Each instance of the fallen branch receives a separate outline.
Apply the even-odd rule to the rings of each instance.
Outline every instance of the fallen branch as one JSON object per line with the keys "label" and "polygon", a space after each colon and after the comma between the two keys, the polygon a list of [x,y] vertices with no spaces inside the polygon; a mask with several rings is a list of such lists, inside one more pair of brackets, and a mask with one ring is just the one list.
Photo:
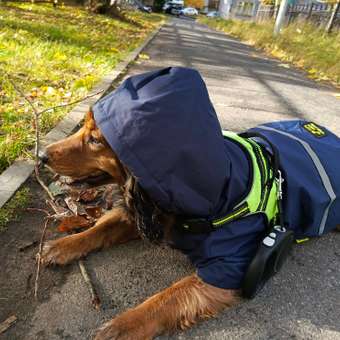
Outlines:
{"label": "fallen branch", "polygon": [[100,303],[101,305],[100,299],[89,276],[84,264],[83,260],[79,260],[78,263],[79,268],[83,278],[88,288],[91,295],[91,302],[95,309],[99,310],[100,308]]}
{"label": "fallen branch", "polygon": [[[35,176],[38,182],[48,195],[51,199],[50,204],[56,215],[60,215],[60,209],[56,203],[53,195],[48,188],[44,182],[40,177],[39,170],[39,160],[40,138],[39,116],[43,113],[54,109],[78,103],[103,92],[103,90],[93,94],[87,96],[79,100],[69,103],[60,105],[47,109],[43,110],[39,112],[34,106],[32,102],[16,84],[12,80],[8,74],[8,78],[15,90],[28,102],[32,109],[33,113],[35,132]],[[47,211],[43,211],[48,214],[45,219],[44,227],[42,233],[37,256],[37,269],[36,273],[34,295],[37,299],[39,284],[39,280],[41,264],[41,259],[46,230],[49,222],[55,215],[50,215]],[[100,300],[91,281],[84,264],[83,261],[79,260],[78,264],[80,268],[82,276],[84,279],[89,289],[92,299],[92,303],[96,309],[100,309]]]}
{"label": "fallen branch", "polygon": [[12,315],[0,324],[0,334],[4,333],[7,329],[11,327],[17,320],[17,317],[14,315]]}
{"label": "fallen branch", "polygon": [[39,246],[39,250],[37,256],[36,255],[37,263],[37,267],[35,280],[34,291],[34,295],[37,300],[39,285],[39,280],[41,264],[41,258],[44,240],[45,240],[46,228],[47,230],[48,223],[51,218],[49,216],[45,218],[45,220],[44,227],[42,233]]}

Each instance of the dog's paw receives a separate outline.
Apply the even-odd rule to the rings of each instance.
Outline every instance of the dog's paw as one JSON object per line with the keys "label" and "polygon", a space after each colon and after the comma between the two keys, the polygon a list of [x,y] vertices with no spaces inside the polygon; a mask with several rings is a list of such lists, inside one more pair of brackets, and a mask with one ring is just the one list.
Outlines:
{"label": "dog's paw", "polygon": [[46,266],[51,265],[64,265],[79,257],[72,248],[65,238],[61,239],[50,241],[44,244],[42,251],[40,260],[42,265]]}
{"label": "dog's paw", "polygon": [[152,332],[150,333],[147,326],[140,323],[140,321],[138,320],[131,319],[125,315],[123,315],[104,324],[97,332],[94,340],[151,340],[153,337]]}

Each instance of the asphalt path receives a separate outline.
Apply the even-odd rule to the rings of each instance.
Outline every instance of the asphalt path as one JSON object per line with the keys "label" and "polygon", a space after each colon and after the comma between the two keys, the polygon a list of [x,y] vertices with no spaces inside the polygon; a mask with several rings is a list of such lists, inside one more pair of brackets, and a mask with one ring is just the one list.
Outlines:
{"label": "asphalt path", "polygon": [[[304,73],[265,56],[251,47],[236,40],[198,24],[191,20],[179,18],[171,21],[164,27],[143,53],[147,54],[151,59],[138,61],[129,69],[128,76],[161,67],[180,65],[198,69],[205,80],[213,103],[223,128],[238,131],[272,120],[299,118],[315,121],[328,127],[340,135],[340,101],[334,96],[335,90],[330,87],[322,86],[307,78]],[[92,309],[89,301],[88,292],[76,264],[64,269],[48,269],[50,278],[62,278],[49,287],[48,297],[28,308],[17,325],[0,337],[4,339],[42,339],[57,340],[88,339],[101,324],[118,313],[141,302],[151,295],[194,270],[186,258],[177,251],[163,247],[152,246],[142,241],[133,242],[88,256],[86,262],[103,302],[103,311],[99,312]],[[272,279],[257,297],[221,314],[215,319],[201,323],[190,330],[170,337],[174,339],[327,339],[340,339],[340,233],[332,233],[324,237],[295,247],[282,271]],[[21,227],[21,222],[15,224],[16,229]],[[164,336],[159,339],[171,339]]]}

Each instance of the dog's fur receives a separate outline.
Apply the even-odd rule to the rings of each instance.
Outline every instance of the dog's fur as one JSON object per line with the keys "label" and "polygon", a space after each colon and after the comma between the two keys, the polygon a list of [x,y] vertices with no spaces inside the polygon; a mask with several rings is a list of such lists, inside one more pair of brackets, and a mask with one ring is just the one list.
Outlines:
{"label": "dog's fur", "polygon": [[[86,116],[84,126],[75,134],[63,140],[48,146],[46,152],[48,159],[48,165],[60,174],[80,179],[105,173],[111,176],[112,182],[117,183],[120,189],[120,202],[112,210],[101,217],[93,227],[80,233],[71,235],[46,243],[43,249],[42,263],[46,265],[53,264],[63,265],[85,256],[90,252],[101,248],[123,243],[136,239],[142,235],[149,237],[148,231],[139,227],[140,213],[136,207],[136,189],[139,197],[145,195],[136,185],[135,180],[128,170],[119,160],[107,143],[96,125],[91,111]],[[95,340],[114,339],[150,339],[162,333],[188,328],[198,321],[215,315],[226,307],[236,304],[239,299],[238,291],[218,288],[203,282],[197,275],[193,274],[181,280],[170,287],[150,298],[140,305],[120,315],[104,325],[97,333]],[[152,220],[157,219],[158,224],[162,225],[163,237],[169,239],[176,217],[164,213],[154,204],[154,210]]]}
{"label": "dog's fur", "polygon": [[[63,265],[85,256],[90,252],[101,248],[123,243],[145,236],[154,239],[159,230],[146,230],[147,226],[140,227],[141,213],[136,205],[137,196],[147,200],[152,207],[152,214],[150,221],[157,221],[156,226],[161,225],[163,239],[169,239],[177,217],[166,214],[157,207],[136,184],[135,179],[124,165],[120,161],[107,143],[96,125],[91,111],[86,116],[84,126],[75,134],[65,139],[47,147],[48,165],[58,173],[80,179],[100,175],[104,173],[109,174],[113,182],[118,184],[119,192],[116,196],[117,202],[112,210],[100,218],[94,226],[88,230],[46,243],[43,249],[42,263],[46,265],[53,264]],[[215,315],[226,307],[234,305],[239,301],[239,291],[222,289],[204,283],[197,275],[193,274],[181,280],[170,287],[148,299],[143,303],[135,308],[127,311],[108,322],[99,330],[95,338],[96,340],[113,339],[150,339],[162,333],[188,328],[198,321]],[[340,231],[340,225],[336,228]]]}

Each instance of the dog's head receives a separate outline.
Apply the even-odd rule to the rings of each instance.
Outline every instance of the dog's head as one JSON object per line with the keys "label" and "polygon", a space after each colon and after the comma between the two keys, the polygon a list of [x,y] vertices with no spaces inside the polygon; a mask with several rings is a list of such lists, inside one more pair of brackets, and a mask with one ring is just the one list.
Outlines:
{"label": "dog's head", "polygon": [[113,181],[119,184],[123,184],[125,180],[125,173],[123,167],[115,153],[112,150],[104,138],[95,121],[91,111],[86,114],[84,126],[77,132],[69,137],[48,146],[45,153],[42,158],[44,162],[59,174],[77,179],[81,179],[85,178],[98,176],[104,174],[108,174],[112,177]]}
{"label": "dog's head", "polygon": [[141,236],[150,240],[157,242],[168,236],[170,226],[173,222],[173,217],[164,214],[140,187],[128,168],[122,164],[117,156],[106,141],[100,130],[97,126],[91,111],[86,114],[84,126],[77,132],[69,137],[48,146],[42,158],[43,162],[59,174],[71,177],[75,179],[82,179],[94,177],[104,174],[109,174],[114,182],[119,185],[122,201],[125,202],[125,206],[135,219],[137,228]]}

